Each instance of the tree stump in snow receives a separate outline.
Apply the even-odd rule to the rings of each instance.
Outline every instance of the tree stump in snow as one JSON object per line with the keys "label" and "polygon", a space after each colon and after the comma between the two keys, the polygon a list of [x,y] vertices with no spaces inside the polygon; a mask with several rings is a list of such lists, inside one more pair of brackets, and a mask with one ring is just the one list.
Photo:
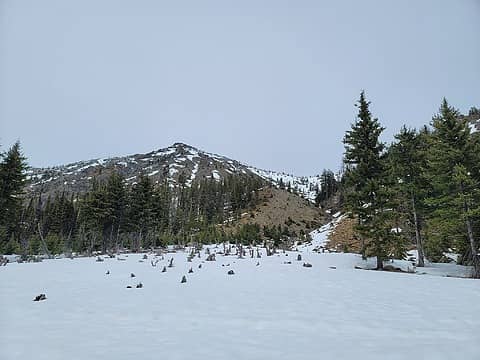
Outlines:
{"label": "tree stump in snow", "polygon": [[148,259],[148,255],[146,254],[144,254],[143,257],[144,260],[147,260]]}
{"label": "tree stump in snow", "polygon": [[42,301],[47,299],[45,294],[41,294],[37,296],[36,296],[33,301]]}
{"label": "tree stump in snow", "polygon": [[297,261],[302,261],[302,258],[301,254],[298,254],[297,259]]}
{"label": "tree stump in snow", "polygon": [[216,261],[215,255],[214,253],[209,255],[208,254],[206,261]]}
{"label": "tree stump in snow", "polygon": [[187,281],[186,276],[184,275],[181,280],[181,283],[186,283]]}

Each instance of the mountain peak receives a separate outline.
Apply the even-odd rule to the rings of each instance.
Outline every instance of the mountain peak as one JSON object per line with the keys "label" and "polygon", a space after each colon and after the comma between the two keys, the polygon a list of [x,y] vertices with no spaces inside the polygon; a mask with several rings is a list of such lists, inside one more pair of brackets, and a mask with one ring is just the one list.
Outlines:
{"label": "mountain peak", "polygon": [[215,181],[220,181],[231,176],[250,177],[260,178],[277,186],[287,186],[310,200],[314,199],[319,187],[319,177],[296,177],[291,175],[258,169],[220,155],[204,151],[190,145],[180,142],[175,142],[172,146],[147,153],[113,158],[88,160],[49,168],[34,168],[29,171],[28,178],[30,182],[28,190],[34,193],[51,194],[56,192],[77,193],[83,193],[89,189],[93,178],[103,181],[114,171],[122,175],[125,179],[126,183],[132,185],[136,183],[140,174],[146,175],[156,184],[167,182],[172,188],[185,180],[185,185],[190,186],[195,182],[209,179]]}

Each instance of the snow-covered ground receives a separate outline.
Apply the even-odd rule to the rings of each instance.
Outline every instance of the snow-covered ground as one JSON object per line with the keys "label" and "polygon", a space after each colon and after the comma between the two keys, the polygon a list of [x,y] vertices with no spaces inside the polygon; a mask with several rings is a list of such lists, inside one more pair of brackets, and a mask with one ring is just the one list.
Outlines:
{"label": "snow-covered ground", "polygon": [[[303,261],[297,261],[298,252],[281,253],[268,257],[239,259],[235,256],[217,255],[217,262],[207,262],[205,252],[188,263],[186,252],[168,253],[154,268],[149,261],[156,259],[152,253],[144,262],[141,254],[120,255],[125,261],[107,258],[102,262],[95,262],[96,258],[86,258],[47,260],[41,263],[10,264],[0,268],[0,304],[1,308],[0,359],[33,359],[37,360],[78,359],[247,359],[479,359],[480,353],[480,282],[476,280],[435,276],[356,270],[352,266],[360,260],[354,254],[317,253],[307,246],[299,249]],[[162,269],[173,256],[175,265],[163,274]],[[39,293],[46,293],[47,300],[39,302],[31,301]],[[311,268],[302,267],[304,261],[313,264]],[[184,274],[188,283],[179,283]],[[236,274],[226,275],[231,268]],[[141,281],[143,288],[134,288]],[[189,274],[190,266],[195,273]]]}

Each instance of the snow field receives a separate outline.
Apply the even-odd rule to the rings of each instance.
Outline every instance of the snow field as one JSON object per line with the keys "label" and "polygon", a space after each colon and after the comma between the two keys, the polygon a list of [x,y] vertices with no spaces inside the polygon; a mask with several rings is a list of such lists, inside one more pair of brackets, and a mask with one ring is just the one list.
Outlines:
{"label": "snow field", "polygon": [[[480,284],[477,280],[358,270],[353,268],[360,258],[354,254],[316,253],[307,248],[301,249],[302,261],[297,261],[297,252],[282,253],[259,259],[217,255],[217,262],[205,262],[205,253],[187,263],[188,252],[169,253],[153,268],[150,263],[154,255],[143,261],[141,254],[120,255],[125,261],[107,258],[101,263],[89,258],[47,260],[41,263],[10,264],[0,269],[0,300],[2,324],[0,331],[0,359],[131,359],[138,356],[144,359],[300,359],[402,359],[413,357],[420,359],[478,359],[480,352],[479,334],[480,318],[471,314],[480,314]],[[47,301],[33,302],[33,297],[41,293],[47,294]],[[174,267],[161,272],[173,256]],[[313,268],[303,268],[303,261],[311,263]],[[187,284],[179,284],[183,275],[187,276]],[[134,288],[138,282],[143,282],[143,289]],[[226,275],[231,268],[236,275]],[[187,274],[191,266],[194,274]]]}

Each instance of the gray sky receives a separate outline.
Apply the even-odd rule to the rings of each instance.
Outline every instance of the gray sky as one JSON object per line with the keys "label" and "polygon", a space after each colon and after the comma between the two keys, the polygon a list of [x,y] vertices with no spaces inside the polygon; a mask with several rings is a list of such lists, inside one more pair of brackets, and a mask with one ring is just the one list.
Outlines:
{"label": "gray sky", "polygon": [[419,126],[430,121],[444,96],[463,112],[480,104],[480,0],[370,1],[200,1],[0,0],[0,143],[4,149],[19,138],[32,166],[47,166],[93,158],[147,152],[179,141],[263,168],[303,175],[319,173],[323,167],[338,169],[343,151],[342,137],[356,117],[355,103],[361,89],[365,89],[374,113],[387,128],[384,139],[389,141],[402,125]]}

